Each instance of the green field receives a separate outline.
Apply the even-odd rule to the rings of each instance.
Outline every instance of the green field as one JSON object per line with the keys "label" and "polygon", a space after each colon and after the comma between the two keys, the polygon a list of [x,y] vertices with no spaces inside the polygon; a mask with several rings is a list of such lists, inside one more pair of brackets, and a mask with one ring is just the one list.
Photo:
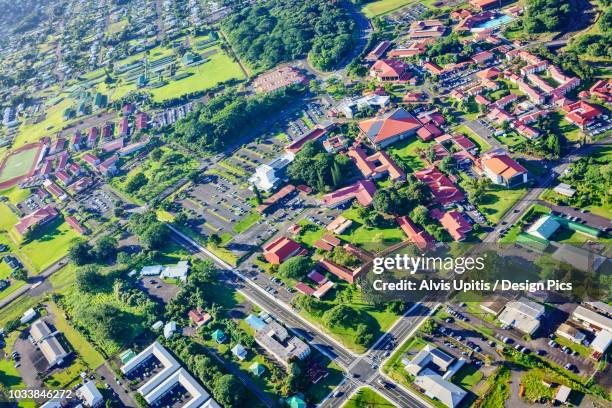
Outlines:
{"label": "green field", "polygon": [[383,397],[379,394],[370,388],[360,388],[343,406],[343,408],[374,408],[395,407],[395,405],[390,402]]}
{"label": "green field", "polygon": [[35,273],[40,272],[53,264],[67,254],[69,248],[72,241],[79,236],[68,223],[57,220],[42,227],[38,236],[34,239],[21,247],[21,251],[30,261]]}
{"label": "green field", "polygon": [[233,79],[243,79],[244,77],[239,65],[231,60],[229,56],[218,47],[212,47],[211,49],[216,49],[217,53],[207,56],[208,61],[203,64],[193,67],[188,68],[183,71],[192,74],[185,78],[178,80],[173,80],[166,85],[158,88],[151,89],[154,101],[158,102],[182,96],[189,93],[206,90],[214,87],[220,83]]}
{"label": "green field", "polygon": [[388,228],[372,228],[365,225],[363,220],[359,217],[357,210],[351,208],[345,211],[342,215],[353,222],[352,226],[340,236],[342,239],[362,247],[367,250],[379,250],[391,245],[398,243],[405,239],[405,235],[401,229],[394,224],[390,224]]}
{"label": "green field", "polygon": [[5,203],[0,202],[0,230],[10,231],[13,226],[18,222],[18,218]]}
{"label": "green field", "polygon": [[414,2],[414,0],[381,0],[377,1],[371,2],[362,7],[361,11],[366,15],[366,17],[370,18],[384,14]]}
{"label": "green field", "polygon": [[251,228],[255,223],[261,219],[261,215],[256,212],[252,212],[239,221],[234,224],[233,229],[236,233],[241,233]]}
{"label": "green field", "polygon": [[431,144],[424,142],[420,139],[416,138],[412,139],[412,138],[397,143],[386,149],[387,152],[398,157],[403,162],[415,171],[422,170],[425,166],[425,162],[420,158],[418,154],[420,150],[426,150]]}
{"label": "green field", "polygon": [[36,160],[39,149],[36,145],[35,147],[10,155],[6,161],[2,169],[0,169],[0,183],[4,182],[8,180],[26,175],[30,171]]}
{"label": "green field", "polygon": [[55,315],[54,323],[57,329],[63,334],[74,349],[80,356],[83,359],[84,363],[92,369],[95,369],[104,363],[104,357],[84,338],[82,334],[73,328],[64,317],[64,312],[54,303],[50,303],[49,306],[50,312]]}

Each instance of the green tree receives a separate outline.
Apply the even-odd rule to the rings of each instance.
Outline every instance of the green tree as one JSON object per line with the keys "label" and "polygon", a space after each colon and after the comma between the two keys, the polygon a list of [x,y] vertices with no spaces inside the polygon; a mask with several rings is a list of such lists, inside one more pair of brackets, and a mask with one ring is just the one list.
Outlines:
{"label": "green tree", "polygon": [[79,291],[87,293],[96,292],[103,289],[106,281],[104,277],[96,266],[92,265],[87,265],[83,267],[76,270],[75,279],[76,286]]}
{"label": "green tree", "polygon": [[86,264],[91,262],[91,252],[92,248],[87,241],[80,239],[73,243],[70,248],[68,254],[71,261],[78,266]]}
{"label": "green tree", "polygon": [[308,257],[302,256],[296,256],[287,260],[279,266],[278,272],[282,276],[286,278],[291,279],[298,280],[302,278],[311,271],[314,266],[312,262]]}
{"label": "green tree", "polygon": [[240,407],[246,391],[240,381],[234,376],[230,374],[226,374],[217,378],[214,382],[213,392],[214,394],[215,400],[225,407]]}
{"label": "green tree", "polygon": [[116,238],[110,235],[106,235],[97,240],[93,249],[93,252],[97,261],[100,262],[107,261],[113,259],[116,255],[118,242]]}

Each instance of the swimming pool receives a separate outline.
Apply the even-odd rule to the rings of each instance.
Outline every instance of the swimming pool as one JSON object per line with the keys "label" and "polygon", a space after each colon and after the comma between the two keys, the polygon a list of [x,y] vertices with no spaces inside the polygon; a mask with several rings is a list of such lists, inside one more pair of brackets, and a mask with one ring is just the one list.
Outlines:
{"label": "swimming pool", "polygon": [[513,17],[504,14],[500,16],[493,19],[480,24],[476,26],[476,31],[487,29],[493,29],[499,27],[499,26],[507,24],[513,20]]}

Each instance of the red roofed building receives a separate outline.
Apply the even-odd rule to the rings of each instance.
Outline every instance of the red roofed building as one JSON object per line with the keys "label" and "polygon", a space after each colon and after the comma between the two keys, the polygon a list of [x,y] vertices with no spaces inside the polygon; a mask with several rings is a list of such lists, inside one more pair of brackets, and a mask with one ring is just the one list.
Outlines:
{"label": "red roofed building", "polygon": [[494,151],[484,155],[481,159],[481,168],[483,169],[484,173],[493,183],[510,187],[516,186],[527,182],[528,172],[525,168],[508,156],[505,152],[498,151]]}
{"label": "red roofed building", "polygon": [[405,216],[396,218],[397,223],[399,224],[401,228],[411,241],[421,250],[425,250],[431,248],[435,246],[435,239],[428,233],[424,230],[420,229],[409,217]]}
{"label": "red roofed building", "polygon": [[414,173],[415,177],[428,185],[434,197],[434,202],[445,207],[464,200],[465,196],[454,183],[452,183],[450,179],[434,166]]}
{"label": "red roofed building", "polygon": [[70,148],[74,151],[79,151],[80,149],[80,145],[82,138],[80,131],[77,130],[72,137],[70,141]]}
{"label": "red roofed building", "polygon": [[494,58],[494,56],[491,52],[487,51],[483,51],[473,55],[471,58],[472,61],[477,64],[481,64],[486,62],[489,61]]}
{"label": "red roofed building", "polygon": [[375,78],[381,82],[403,82],[408,80],[412,77],[412,73],[409,70],[409,64],[399,59],[388,59],[376,61],[370,69],[370,76]]}
{"label": "red roofed building", "polygon": [[486,115],[489,120],[501,125],[505,122],[510,121],[514,119],[514,118],[515,117],[505,110],[500,108],[494,108]]}
{"label": "red roofed building", "polygon": [[127,117],[122,117],[119,123],[119,131],[121,136],[125,136],[129,135],[129,121]]}
{"label": "red roofed building", "polygon": [[68,162],[69,156],[67,151],[63,151],[59,156],[59,158],[57,166],[57,170],[64,170],[66,167]]}
{"label": "red roofed building", "polygon": [[87,147],[89,148],[93,148],[96,146],[98,137],[99,131],[97,127],[93,127],[89,129],[87,140]]}
{"label": "red roofed building", "polygon": [[22,236],[23,236],[30,230],[38,226],[42,225],[51,221],[56,218],[59,214],[57,210],[53,206],[47,205],[20,219],[20,220],[15,226],[16,231]]}
{"label": "red roofed building", "polygon": [[487,98],[481,95],[477,95],[474,100],[475,100],[476,103],[480,105],[489,106],[491,103]]}
{"label": "red roofed building", "polygon": [[608,79],[606,80],[600,80],[595,83],[589,90],[591,95],[601,99],[609,103],[612,102],[612,79]]}
{"label": "red roofed building", "polygon": [[435,75],[439,75],[443,73],[444,71],[440,66],[434,63],[430,62],[425,62],[425,65],[424,63],[423,67],[432,74]]}
{"label": "red roofed building", "polygon": [[383,151],[379,151],[370,156],[359,146],[348,149],[348,156],[352,158],[358,168],[365,178],[377,179],[381,177],[388,176],[392,181],[405,180],[406,175],[402,169]]}
{"label": "red roofed building", "polygon": [[58,180],[65,186],[66,186],[71,183],[72,179],[72,177],[66,172],[62,170],[59,171],[55,173],[55,175]]}
{"label": "red roofed building", "polygon": [[109,176],[113,174],[117,171],[117,169],[116,165],[119,158],[119,156],[115,155],[114,155],[109,158],[100,164],[98,168],[100,172],[101,173],[106,176]]}
{"label": "red roofed building", "polygon": [[421,126],[421,122],[403,108],[399,108],[380,116],[359,122],[359,127],[362,133],[377,147],[385,147],[405,138],[414,135]]}
{"label": "red roofed building", "polygon": [[469,0],[469,4],[476,8],[483,10],[491,9],[493,8],[500,7],[501,5],[501,1],[499,0]]}
{"label": "red roofed building", "polygon": [[85,235],[87,234],[87,230],[79,223],[77,219],[72,216],[68,216],[66,217],[65,218],[66,222],[78,233],[81,235]]}
{"label": "red roofed building", "polygon": [[148,121],[149,119],[147,113],[143,112],[139,112],[136,117],[136,129],[139,130],[146,130],[148,127]]}
{"label": "red roofed building", "polygon": [[324,127],[320,125],[315,126],[312,130],[301,138],[294,141],[285,147],[285,151],[290,153],[297,154],[302,148],[306,142],[318,140],[324,137],[330,131],[334,129],[336,125],[332,123]]}
{"label": "red roofed building", "polygon": [[288,184],[282,188],[274,194],[262,202],[256,209],[260,213],[265,213],[271,209],[273,209],[277,204],[281,203],[284,199],[288,197],[296,191],[296,187],[292,184]]}
{"label": "red roofed building", "polygon": [[336,207],[349,202],[356,198],[359,204],[365,207],[369,206],[371,203],[376,190],[374,183],[369,180],[360,180],[354,184],[337,190],[322,197],[322,204],[328,207]]}
{"label": "red roofed building", "polygon": [[443,134],[442,130],[441,130],[432,123],[427,123],[417,130],[416,135],[421,139],[426,142],[431,140]]}
{"label": "red roofed building", "polygon": [[107,123],[109,124],[104,125],[102,129],[102,137],[106,140],[110,138],[113,134],[113,131],[114,127],[112,123]]}
{"label": "red roofed building", "polygon": [[497,67],[490,67],[492,68],[487,68],[480,71],[476,73],[476,76],[482,80],[484,79],[488,79],[490,80],[498,78],[501,72]]}
{"label": "red roofed building", "polygon": [[366,56],[365,60],[371,62],[375,61],[381,58],[390,46],[391,42],[387,40],[385,40],[381,42]]}
{"label": "red roofed building", "polygon": [[121,138],[110,141],[102,146],[102,150],[106,153],[112,152],[120,149],[124,147],[124,140],[122,136]]}
{"label": "red roofed building", "polygon": [[341,279],[351,284],[361,275],[362,270],[353,271],[343,266],[323,258],[318,262],[318,266]]}
{"label": "red roofed building", "polygon": [[509,104],[517,100],[519,96],[517,94],[511,93],[510,94],[503,97],[496,101],[495,104],[498,108],[504,108]]}
{"label": "red roofed building", "polygon": [[287,237],[279,237],[279,238],[268,244],[263,249],[264,258],[270,263],[277,265],[281,264],[286,260],[298,254],[302,251],[302,247],[298,243]]}
{"label": "red roofed building", "polygon": [[388,52],[388,57],[400,58],[404,58],[412,56],[419,55],[423,54],[426,50],[429,40],[420,40],[418,41],[410,41],[404,47],[394,49]]}
{"label": "red roofed building", "polygon": [[199,327],[206,324],[207,323],[212,320],[212,316],[208,313],[204,311],[201,307],[197,307],[196,309],[193,309],[188,312],[188,316],[192,323],[196,325],[196,327]]}
{"label": "red roofed building", "polygon": [[81,159],[95,169],[100,162],[100,159],[97,157],[89,153],[84,154]]}
{"label": "red roofed building", "polygon": [[467,151],[472,151],[476,149],[476,144],[470,140],[470,139],[465,136],[461,134],[455,134],[452,139],[455,144],[460,148]]}
{"label": "red roofed building", "polygon": [[433,209],[431,212],[432,217],[438,220],[440,223],[448,232],[455,241],[463,241],[466,237],[468,233],[472,231],[472,227],[468,220],[460,213],[456,210],[452,210],[447,212],[443,212],[437,209]]}
{"label": "red roofed building", "polygon": [[570,122],[581,128],[591,123],[591,122],[602,114],[602,112],[600,109],[593,105],[584,101],[579,101],[569,105],[565,110],[566,112],[565,119]]}

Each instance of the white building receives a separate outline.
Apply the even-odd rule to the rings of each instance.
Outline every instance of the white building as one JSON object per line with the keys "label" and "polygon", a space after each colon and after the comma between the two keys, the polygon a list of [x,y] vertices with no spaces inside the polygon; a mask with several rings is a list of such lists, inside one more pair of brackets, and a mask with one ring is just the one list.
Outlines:
{"label": "white building", "polygon": [[37,315],[37,313],[34,308],[30,308],[23,314],[20,320],[20,323],[23,324],[27,323],[34,319]]}
{"label": "white building", "polygon": [[52,332],[48,325],[41,319],[40,319],[33,323],[30,329],[30,334],[35,344],[37,345],[47,361],[50,367],[61,364],[63,361],[69,354],[63,347],[55,336],[59,333],[57,332]]}
{"label": "white building", "polygon": [[177,326],[176,322],[172,321],[170,321],[165,325],[163,330],[164,336],[167,339],[171,338],[177,331]]}
{"label": "white building", "polygon": [[468,393],[465,390],[447,380],[443,379],[440,375],[431,370],[426,368],[414,379],[414,384],[423,390],[423,393],[430,398],[440,401],[441,403],[450,408],[458,406]]}
{"label": "white building", "polygon": [[255,172],[249,179],[249,184],[256,186],[259,191],[266,192],[270,191],[277,187],[285,177],[287,167],[294,159],[294,154],[288,152],[277,157],[268,163],[260,165],[256,168]]}
{"label": "white building", "polygon": [[188,261],[181,261],[174,265],[167,266],[161,271],[160,276],[161,278],[178,279],[182,281],[186,281],[189,270],[189,265]]}
{"label": "white building", "polygon": [[[129,378],[131,372],[139,368],[144,364],[155,358],[162,368],[152,377],[145,377],[145,382],[139,387],[138,391],[144,398],[147,403],[153,406],[170,391],[180,384],[189,394],[190,398],[182,407],[185,408],[198,408],[204,406],[207,401],[211,399],[209,394],[180,364],[164,347],[157,342],[154,342],[140,353],[120,368],[121,372]],[[210,403],[209,406],[214,407],[219,406],[215,403]]]}
{"label": "white building", "polygon": [[553,191],[561,195],[563,195],[568,197],[572,197],[576,194],[576,189],[566,183],[560,183],[555,188],[554,186]]}
{"label": "white building", "polygon": [[78,388],[75,393],[83,402],[86,407],[96,408],[101,406],[104,402],[104,398],[98,389],[93,381],[88,381]]}
{"label": "white building", "polygon": [[513,327],[527,334],[533,334],[540,326],[540,319],[544,314],[545,310],[544,306],[522,297],[517,301],[513,301],[508,303],[498,318],[499,321],[505,324]]}
{"label": "white building", "polygon": [[387,106],[390,101],[390,97],[386,95],[379,95],[375,93],[356,98],[346,98],[336,106],[336,110],[348,118],[352,118],[356,112],[372,108],[375,109],[380,109]]}

